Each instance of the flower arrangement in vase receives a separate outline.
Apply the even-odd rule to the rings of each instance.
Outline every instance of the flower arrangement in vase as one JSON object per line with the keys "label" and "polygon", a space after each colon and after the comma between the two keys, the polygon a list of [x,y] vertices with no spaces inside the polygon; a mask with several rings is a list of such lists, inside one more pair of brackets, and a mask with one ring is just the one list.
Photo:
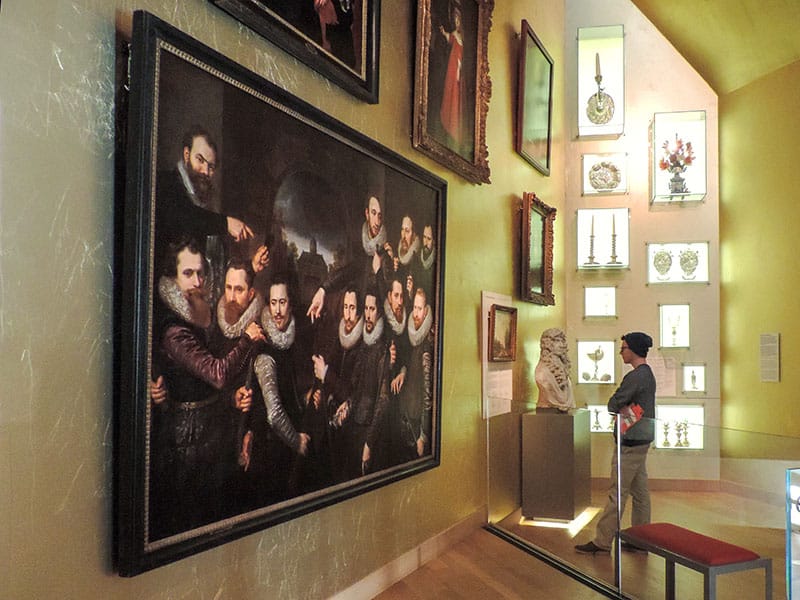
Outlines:
{"label": "flower arrangement in vase", "polygon": [[672,177],[669,182],[670,193],[675,194],[685,194],[689,192],[684,179],[681,175],[688,167],[692,165],[695,158],[691,142],[684,142],[676,133],[674,142],[671,146],[669,141],[665,141],[662,146],[663,155],[659,162],[659,169],[672,173]]}

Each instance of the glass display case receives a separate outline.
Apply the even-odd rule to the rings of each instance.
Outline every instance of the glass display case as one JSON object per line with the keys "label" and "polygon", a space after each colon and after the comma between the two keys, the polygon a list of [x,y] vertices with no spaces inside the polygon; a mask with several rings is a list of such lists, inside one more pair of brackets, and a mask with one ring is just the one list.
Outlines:
{"label": "glass display case", "polygon": [[709,242],[693,242],[691,243],[647,243],[647,284],[674,283],[709,283],[709,266],[708,262]]}
{"label": "glass display case", "polygon": [[706,364],[682,364],[682,390],[684,394],[704,394],[706,391]]}
{"label": "glass display case", "polygon": [[577,209],[577,265],[579,269],[614,269],[627,268],[629,264],[629,208],[600,208],[596,209]]}
{"label": "glass display case", "polygon": [[706,113],[702,110],[655,114],[652,127],[651,151],[652,155],[651,199],[652,203],[693,202],[702,201],[706,194]]}
{"label": "glass display case", "polygon": [[578,364],[577,368],[579,374],[578,383],[585,384],[615,384],[615,342],[611,340],[593,340],[591,341],[578,341],[577,345],[578,353]]}
{"label": "glass display case", "polygon": [[786,566],[787,596],[789,600],[800,600],[800,468],[788,468],[786,472]]}
{"label": "glass display case", "polygon": [[660,338],[660,348],[690,348],[690,305],[686,304],[661,304],[659,308]]}
{"label": "glass display case", "polygon": [[609,26],[583,27],[578,29],[578,95],[577,118],[579,137],[596,136],[620,136],[624,129],[624,32],[622,24]]}
{"label": "glass display case", "polygon": [[704,448],[704,435],[705,411],[703,405],[691,405],[657,404],[656,409],[656,448],[667,448],[683,450],[688,449],[700,450]]}
{"label": "glass display case", "polygon": [[608,286],[588,287],[584,287],[584,318],[604,318],[608,317],[613,318],[617,316],[616,309],[616,286]]}
{"label": "glass display case", "polygon": [[627,170],[627,153],[608,153],[604,154],[582,154],[582,167],[583,175],[582,192],[584,196],[595,195],[623,194],[627,192],[628,185]]}

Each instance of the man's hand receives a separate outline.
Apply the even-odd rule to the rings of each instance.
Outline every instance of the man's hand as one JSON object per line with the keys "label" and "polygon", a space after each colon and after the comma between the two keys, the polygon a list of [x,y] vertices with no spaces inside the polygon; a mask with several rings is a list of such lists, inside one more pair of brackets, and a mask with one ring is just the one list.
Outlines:
{"label": "man's hand", "polygon": [[248,226],[242,221],[234,217],[226,216],[228,233],[233,237],[235,241],[239,242],[253,237],[253,233],[249,226]]}
{"label": "man's hand", "polygon": [[250,411],[252,406],[252,400],[253,390],[241,385],[234,393],[234,402],[235,408],[241,412],[246,413]]}
{"label": "man's hand", "polygon": [[325,291],[321,286],[315,294],[308,309],[307,314],[310,318],[312,323],[316,320],[315,319],[320,317],[324,305]]}
{"label": "man's hand", "polygon": [[371,458],[371,452],[369,447],[365,442],[362,452],[362,475],[365,475],[369,467],[369,463]]}
{"label": "man's hand", "polygon": [[306,456],[308,452],[308,446],[311,439],[309,435],[305,433],[299,433],[300,445],[298,452],[301,456]]}
{"label": "man's hand", "polygon": [[398,394],[400,391],[402,389],[405,377],[405,371],[401,369],[401,372],[392,380],[391,385],[391,389],[393,393]]}
{"label": "man's hand", "polygon": [[397,356],[397,351],[396,346],[394,341],[392,341],[390,345],[389,350],[390,366],[393,366],[395,364]]}
{"label": "man's hand", "polygon": [[313,394],[312,396],[312,400],[313,404],[315,410],[319,410],[321,403],[321,397],[322,399],[321,391],[320,389],[316,389]]}
{"label": "man's hand", "polygon": [[406,279],[406,290],[408,294],[409,297],[413,297],[414,293],[414,282],[413,277],[410,273]]}
{"label": "man's hand", "polygon": [[311,356],[312,358],[314,375],[320,382],[324,383],[325,377],[327,372],[328,366],[322,356],[316,354]]}
{"label": "man's hand", "polygon": [[156,380],[150,382],[150,396],[154,405],[160,405],[167,397],[167,391],[164,382],[163,376],[159,376]]}
{"label": "man's hand", "polygon": [[266,245],[261,245],[256,251],[251,262],[252,268],[255,273],[259,273],[267,267],[269,263],[269,250]]}
{"label": "man's hand", "polygon": [[334,415],[333,420],[333,424],[337,427],[341,427],[344,422],[347,418],[349,414],[349,407],[350,409],[349,401],[345,401],[338,407]]}
{"label": "man's hand", "polygon": [[253,341],[265,341],[265,337],[262,328],[254,321],[249,324],[245,330],[245,334]]}
{"label": "man's hand", "polygon": [[242,467],[244,471],[247,471],[249,467],[251,457],[252,431],[248,430],[243,437],[241,450],[238,459],[238,464]]}
{"label": "man's hand", "polygon": [[423,438],[419,437],[416,442],[416,447],[417,453],[419,457],[423,456],[425,447],[425,443]]}

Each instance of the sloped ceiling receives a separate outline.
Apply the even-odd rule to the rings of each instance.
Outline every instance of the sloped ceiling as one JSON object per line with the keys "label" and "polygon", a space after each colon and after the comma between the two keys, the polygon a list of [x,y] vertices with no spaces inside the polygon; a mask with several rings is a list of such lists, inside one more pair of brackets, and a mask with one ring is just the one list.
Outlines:
{"label": "sloped ceiling", "polygon": [[800,0],[632,0],[633,4],[653,23],[720,96],[726,94],[800,59]]}

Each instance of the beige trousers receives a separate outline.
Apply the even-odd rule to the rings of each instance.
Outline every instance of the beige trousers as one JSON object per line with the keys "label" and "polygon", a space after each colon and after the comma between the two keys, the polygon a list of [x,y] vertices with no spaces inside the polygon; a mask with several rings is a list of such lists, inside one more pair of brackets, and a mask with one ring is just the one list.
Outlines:
{"label": "beige trousers", "polygon": [[[633,501],[632,506],[631,522],[633,526],[649,523],[651,518],[651,507],[646,466],[646,461],[649,444],[637,446],[621,446],[621,455],[622,472],[621,481],[621,492],[618,499],[622,502],[621,516],[624,512],[628,496],[632,496]],[[594,542],[599,548],[610,549],[617,530],[617,454],[615,449],[612,460],[611,479],[611,485],[608,492],[608,501],[600,516],[597,526]]]}

